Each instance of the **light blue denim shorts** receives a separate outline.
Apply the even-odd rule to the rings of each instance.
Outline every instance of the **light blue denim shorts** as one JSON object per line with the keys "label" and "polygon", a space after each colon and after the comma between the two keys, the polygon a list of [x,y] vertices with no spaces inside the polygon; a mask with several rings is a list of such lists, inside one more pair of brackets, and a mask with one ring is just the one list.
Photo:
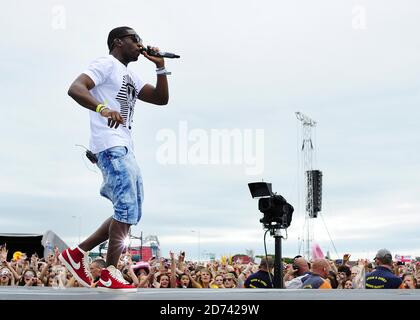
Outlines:
{"label": "light blue denim shorts", "polygon": [[96,154],[98,160],[97,164],[101,171],[103,176],[103,182],[99,193],[113,203],[114,211],[113,219],[127,224],[136,225],[139,221],[142,215],[143,191],[143,184],[140,170],[137,164],[133,153],[126,146],[117,146],[105,150]]}

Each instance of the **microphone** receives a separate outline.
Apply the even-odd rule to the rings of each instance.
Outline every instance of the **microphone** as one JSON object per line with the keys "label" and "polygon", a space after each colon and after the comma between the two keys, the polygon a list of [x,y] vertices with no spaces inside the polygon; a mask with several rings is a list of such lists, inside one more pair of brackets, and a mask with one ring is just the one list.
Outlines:
{"label": "microphone", "polygon": [[148,55],[157,57],[170,58],[180,58],[180,56],[173,53],[167,52],[156,52],[151,50],[150,46],[147,46],[147,50],[145,49],[141,50],[144,51],[146,51]]}

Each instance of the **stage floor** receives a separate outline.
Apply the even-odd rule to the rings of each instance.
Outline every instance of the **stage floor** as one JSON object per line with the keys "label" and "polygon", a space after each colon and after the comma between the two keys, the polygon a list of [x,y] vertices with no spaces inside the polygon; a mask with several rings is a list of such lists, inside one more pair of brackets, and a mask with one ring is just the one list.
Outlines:
{"label": "stage floor", "polygon": [[275,289],[138,289],[137,292],[130,293],[112,292],[104,292],[97,289],[83,288],[67,288],[31,287],[27,288],[23,287],[0,287],[0,300],[182,300],[186,301],[199,300],[270,300],[420,300],[420,290],[297,290]]}

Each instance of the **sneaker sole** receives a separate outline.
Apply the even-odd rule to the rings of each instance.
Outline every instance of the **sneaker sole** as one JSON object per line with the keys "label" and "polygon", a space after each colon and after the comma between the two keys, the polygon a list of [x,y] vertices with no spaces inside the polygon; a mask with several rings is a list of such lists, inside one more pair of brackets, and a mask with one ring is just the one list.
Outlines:
{"label": "sneaker sole", "polygon": [[117,292],[126,293],[133,293],[137,292],[137,288],[120,288],[118,289],[114,288],[100,287],[96,287],[99,291],[117,293]]}
{"label": "sneaker sole", "polygon": [[59,258],[60,262],[64,264],[68,270],[69,270],[79,283],[83,285],[85,287],[90,288],[91,286],[92,285],[88,284],[78,276],[78,275],[73,269],[70,265],[65,259],[62,255],[61,253],[58,258]]}

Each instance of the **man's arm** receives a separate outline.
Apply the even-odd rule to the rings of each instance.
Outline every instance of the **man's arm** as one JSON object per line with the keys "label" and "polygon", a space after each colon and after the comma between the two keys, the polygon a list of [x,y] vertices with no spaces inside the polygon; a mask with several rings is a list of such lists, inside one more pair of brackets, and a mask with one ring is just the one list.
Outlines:
{"label": "man's arm", "polygon": [[[81,74],[71,85],[68,91],[68,95],[74,99],[78,104],[92,111],[96,112],[96,107],[101,103],[93,97],[89,91],[96,85],[91,78],[85,74]],[[108,118],[108,126],[117,128],[119,125],[124,123],[123,119],[119,112],[113,111],[108,108],[104,108],[100,113],[102,117]]]}
{"label": "man's arm", "polygon": [[95,85],[93,81],[90,77],[85,74],[80,74],[74,81],[71,85],[68,91],[68,95],[74,99],[78,104],[92,111],[96,111],[96,106],[101,103],[94,98],[89,92]]}
{"label": "man's arm", "polygon": [[138,97],[140,100],[157,105],[166,105],[169,99],[168,90],[168,85],[166,75],[159,75],[158,74],[156,88],[149,84],[144,85],[139,94]]}
{"label": "man's arm", "polygon": [[[168,87],[167,76],[163,74],[158,74],[157,77],[156,88],[149,84],[145,84],[138,94],[138,98],[143,101],[146,102],[158,105],[167,105],[169,98],[169,92]],[[146,50],[142,52],[143,57],[144,56],[155,64],[157,68],[165,68],[164,58],[160,57],[149,56]],[[155,47],[151,47],[153,51],[159,52],[159,49]]]}

